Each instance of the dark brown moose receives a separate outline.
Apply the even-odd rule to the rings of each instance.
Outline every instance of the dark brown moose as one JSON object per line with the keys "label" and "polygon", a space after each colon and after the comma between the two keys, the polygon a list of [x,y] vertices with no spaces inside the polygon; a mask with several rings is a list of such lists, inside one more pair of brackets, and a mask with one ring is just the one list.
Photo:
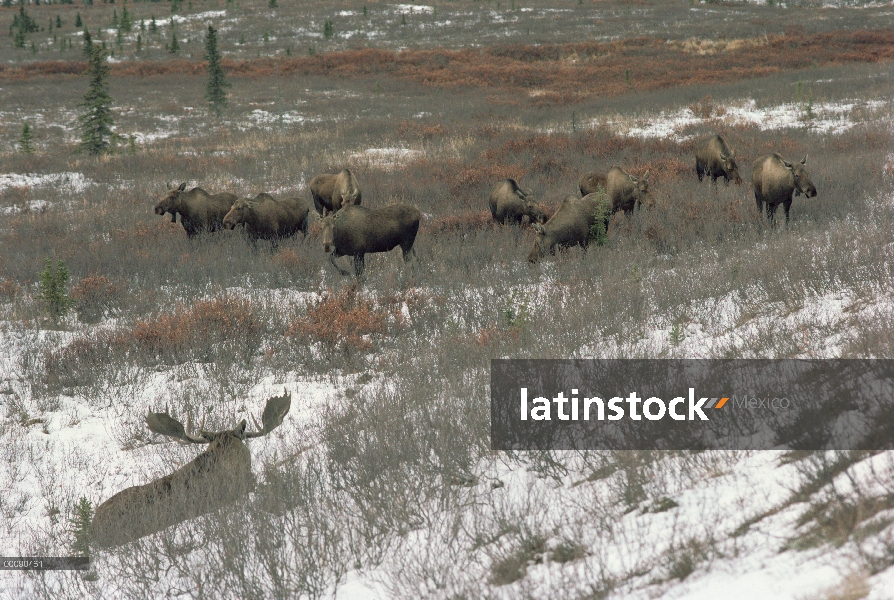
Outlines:
{"label": "dark brown moose", "polygon": [[793,197],[802,194],[811,199],[817,195],[816,188],[810,179],[806,167],[807,156],[798,163],[791,163],[787,161],[778,153],[761,157],[754,162],[752,180],[757,208],[759,213],[763,213],[763,206],[766,202],[766,214],[768,219],[775,223],[775,213],[778,206],[782,204],[785,212],[786,222],[789,223],[789,214]]}
{"label": "dark brown moose", "polygon": [[590,194],[582,198],[578,198],[570,195],[565,198],[553,216],[544,225],[536,224],[532,226],[537,235],[528,257],[528,262],[535,263],[548,254],[553,253],[556,247],[567,248],[579,245],[584,249],[588,247],[591,229],[596,222],[599,205],[601,200],[599,194]]}
{"label": "dark brown moose", "polygon": [[583,174],[579,181],[579,187],[582,197],[596,192],[601,188],[604,193],[607,189],[607,176],[603,174],[595,172]]}
{"label": "dark brown moose", "polygon": [[305,200],[298,198],[289,198],[278,200],[265,193],[260,193],[254,199],[246,198],[238,199],[223,219],[223,224],[226,229],[232,230],[242,223],[245,227],[245,232],[252,240],[265,239],[275,241],[292,236],[300,231],[307,237],[309,206]]}
{"label": "dark brown moose", "polygon": [[712,183],[716,185],[718,177],[724,177],[727,186],[732,181],[738,185],[744,183],[738,172],[738,168],[735,158],[735,152],[730,150],[724,139],[718,134],[704,140],[696,147],[696,173],[700,183],[705,175],[711,176]]}
{"label": "dark brown moose", "polygon": [[361,277],[365,267],[365,255],[369,253],[387,252],[398,246],[402,249],[404,262],[409,261],[411,251],[415,255],[413,247],[419,227],[421,215],[419,210],[412,206],[396,204],[374,209],[358,206],[349,206],[322,219],[322,238],[324,251],[329,254],[331,264],[343,275],[349,275],[348,271],[335,264],[335,258],[343,256],[353,256],[355,277]]}
{"label": "dark brown moose", "polygon": [[533,203],[531,199],[533,195],[532,191],[520,187],[515,179],[509,178],[497,183],[492,189],[489,200],[489,206],[494,220],[500,223],[522,223],[526,217],[531,223],[542,223],[546,221],[546,215],[540,207]]}
{"label": "dark brown moose", "polygon": [[203,231],[213,232],[222,229],[224,217],[238,198],[233,194],[227,193],[211,195],[201,188],[197,187],[185,192],[186,182],[177,187],[167,185],[170,189],[165,197],[157,203],[154,210],[157,215],[171,214],[171,222],[176,222],[176,217],[179,213],[181,224],[190,238]]}
{"label": "dark brown moose", "polygon": [[121,545],[215,510],[233,502],[246,495],[254,485],[250,454],[243,440],[266,435],[281,424],[290,407],[291,399],[290,393],[268,399],[262,415],[262,426],[253,418],[257,431],[247,433],[245,419],[232,430],[213,432],[199,431],[197,435],[190,431],[189,420],[186,428],[167,413],[148,413],[145,423],[152,432],[172,437],[187,443],[208,444],[208,448],[191,462],[168,475],[144,485],[127,488],[108,499],[97,508],[91,526],[91,540],[96,547],[107,548]]}
{"label": "dark brown moose", "polygon": [[344,169],[336,174],[320,174],[311,179],[309,186],[316,211],[322,218],[332,212],[336,212],[345,206],[361,204],[362,193],[358,183],[352,171],[348,169]]}

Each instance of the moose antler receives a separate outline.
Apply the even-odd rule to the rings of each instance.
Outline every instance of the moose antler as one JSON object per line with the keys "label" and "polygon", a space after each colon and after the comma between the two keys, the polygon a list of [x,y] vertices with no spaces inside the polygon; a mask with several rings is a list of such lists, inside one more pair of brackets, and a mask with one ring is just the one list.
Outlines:
{"label": "moose antler", "polygon": [[286,414],[289,412],[291,403],[291,394],[284,390],[284,395],[277,397],[272,397],[268,400],[262,415],[262,419],[263,427],[252,415],[252,419],[258,431],[246,433],[245,438],[251,438],[260,437],[267,434],[281,424]]}
{"label": "moose antler", "polygon": [[200,427],[199,435],[194,435],[191,426],[191,419],[187,417],[187,426],[185,429],[183,424],[170,416],[166,408],[166,412],[160,413],[154,413],[150,411],[145,418],[147,426],[152,432],[171,437],[187,442],[207,444],[212,440],[207,438],[202,430],[204,426],[204,418]]}

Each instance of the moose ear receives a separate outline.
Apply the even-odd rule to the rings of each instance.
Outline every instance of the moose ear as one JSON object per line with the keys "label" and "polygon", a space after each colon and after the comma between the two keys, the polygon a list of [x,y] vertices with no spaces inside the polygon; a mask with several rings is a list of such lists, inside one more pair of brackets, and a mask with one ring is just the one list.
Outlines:
{"label": "moose ear", "polygon": [[779,157],[779,160],[782,162],[784,166],[790,170],[792,170],[794,165],[791,163]]}
{"label": "moose ear", "polygon": [[807,160],[808,156],[809,155],[805,155],[805,156],[802,160],[800,164],[805,165],[806,165]]}
{"label": "moose ear", "polygon": [[185,190],[186,186],[186,182],[181,183],[181,184],[178,189],[181,191]]}

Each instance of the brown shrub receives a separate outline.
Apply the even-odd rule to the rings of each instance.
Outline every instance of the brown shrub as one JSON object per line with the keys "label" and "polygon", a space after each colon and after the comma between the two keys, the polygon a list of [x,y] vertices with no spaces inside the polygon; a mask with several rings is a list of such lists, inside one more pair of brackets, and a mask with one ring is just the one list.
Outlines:
{"label": "brown shrub", "polygon": [[119,283],[114,283],[105,276],[94,273],[77,282],[72,288],[71,295],[76,302],[75,309],[80,320],[87,322],[97,322],[107,310],[113,309],[121,304],[126,294],[126,285]]}
{"label": "brown shrub", "polygon": [[12,279],[7,277],[0,280],[0,298],[6,301],[14,301],[17,296],[21,293],[22,287]]}
{"label": "brown shrub", "polygon": [[328,352],[340,351],[345,353],[358,350],[365,351],[373,347],[371,336],[386,333],[390,313],[370,300],[357,296],[357,284],[350,284],[337,293],[330,290],[324,292],[321,299],[308,305],[305,315],[290,323],[285,336],[302,336],[314,342],[320,342]]}
{"label": "brown shrub", "polygon": [[191,306],[180,304],[172,312],[137,320],[134,324],[77,338],[61,348],[44,351],[45,372],[49,381],[64,385],[80,385],[90,372],[99,366],[107,365],[124,356],[149,364],[165,363],[175,364],[194,359],[206,359],[220,343],[228,342],[232,351],[242,355],[250,354],[258,347],[264,332],[264,325],[259,312],[248,299],[223,298],[199,301]]}
{"label": "brown shrub", "polygon": [[425,143],[427,143],[436,137],[442,137],[448,135],[448,131],[439,123],[432,125],[416,123],[405,120],[398,125],[398,135],[405,139],[411,140],[420,139]]}

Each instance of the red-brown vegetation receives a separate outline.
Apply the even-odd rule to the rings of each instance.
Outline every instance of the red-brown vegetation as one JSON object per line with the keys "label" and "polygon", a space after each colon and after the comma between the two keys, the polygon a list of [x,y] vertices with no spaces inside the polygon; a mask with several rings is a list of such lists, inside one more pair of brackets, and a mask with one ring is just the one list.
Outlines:
{"label": "red-brown vegetation", "polygon": [[[336,77],[386,76],[432,86],[486,88],[530,93],[532,102],[539,104],[563,104],[591,97],[622,95],[633,89],[655,89],[747,79],[782,71],[834,64],[887,61],[894,58],[894,30],[887,28],[868,30],[842,30],[824,33],[806,34],[803,29],[789,28],[785,35],[767,36],[762,44],[742,44],[705,54],[694,52],[684,45],[653,37],[632,38],[606,43],[546,44],[542,45],[512,44],[476,49],[450,50],[441,49],[392,51],[368,48],[319,54],[314,56],[221,61],[225,70],[230,76],[264,77],[276,74],[287,76],[314,75]],[[111,65],[112,75],[120,77],[168,76],[173,74],[205,77],[205,63],[178,59],[160,62],[148,61],[121,62]],[[80,75],[85,69],[84,62],[46,61],[17,66],[0,66],[0,79],[24,79],[37,76]]]}
{"label": "red-brown vegetation", "polygon": [[368,350],[373,346],[369,336],[386,333],[388,318],[391,311],[378,305],[371,300],[358,296],[356,285],[350,285],[337,292],[328,289],[318,301],[309,304],[306,314],[292,322],[286,331],[286,336],[302,336],[323,344],[327,349],[344,351],[359,350]]}

